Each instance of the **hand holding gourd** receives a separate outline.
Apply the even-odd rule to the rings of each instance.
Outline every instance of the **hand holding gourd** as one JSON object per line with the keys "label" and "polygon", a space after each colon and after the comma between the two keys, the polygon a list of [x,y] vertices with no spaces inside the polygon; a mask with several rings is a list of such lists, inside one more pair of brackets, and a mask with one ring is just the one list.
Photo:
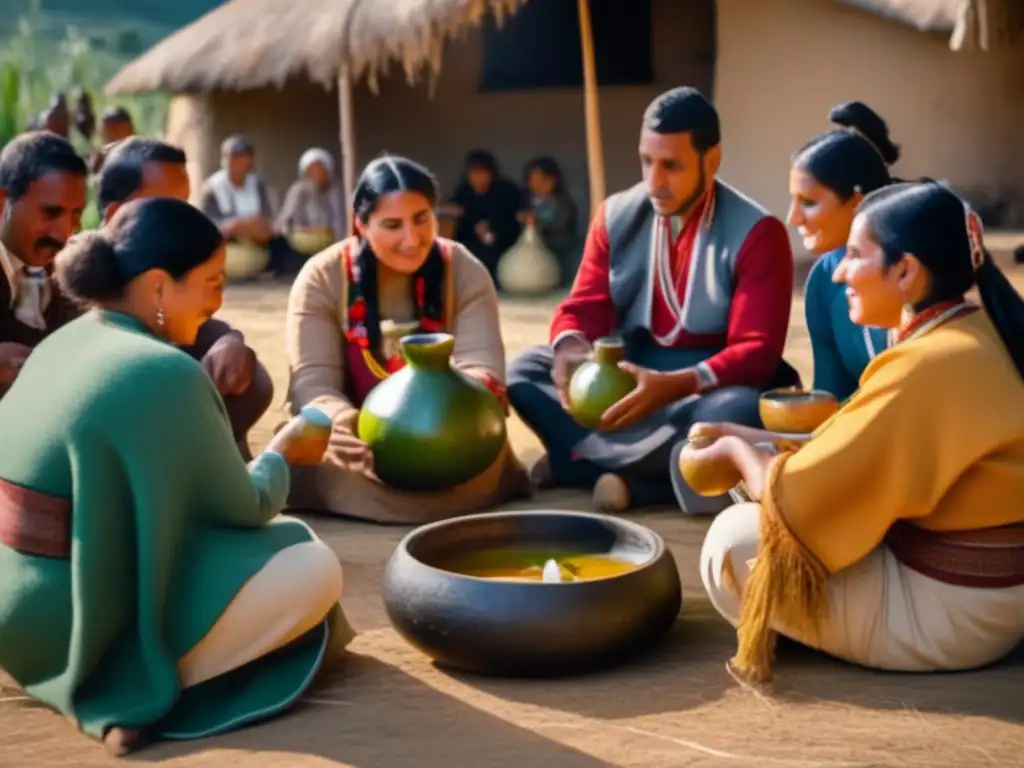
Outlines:
{"label": "hand holding gourd", "polygon": [[364,474],[372,476],[373,464],[373,454],[369,447],[347,428],[343,427],[335,427],[331,434],[327,448],[326,459],[332,463],[347,471]]}
{"label": "hand holding gourd", "polygon": [[679,469],[685,481],[693,491],[702,496],[713,497],[725,494],[743,479],[735,460],[734,442],[740,439],[730,436],[718,437],[692,436],[681,452],[679,458]]}
{"label": "hand holding gourd", "polygon": [[696,389],[696,376],[693,371],[687,370],[672,372],[662,372],[644,368],[624,361],[618,364],[619,368],[635,378],[636,386],[632,391],[606,410],[602,416],[597,429],[607,431],[626,428],[645,419],[665,407],[692,394]]}
{"label": "hand holding gourd", "polygon": [[273,437],[267,447],[266,451],[280,453],[291,466],[315,466],[322,462],[332,434],[332,423],[325,413],[312,406],[306,406],[280,430]]}
{"label": "hand holding gourd", "polygon": [[562,340],[554,351],[552,370],[552,379],[558,393],[563,408],[569,411],[569,388],[572,377],[576,370],[589,359],[592,352],[591,344],[582,338],[570,337]]}
{"label": "hand holding gourd", "polygon": [[728,425],[723,422],[695,422],[688,431],[687,439],[692,441],[701,438],[710,440],[714,440],[729,434]]}

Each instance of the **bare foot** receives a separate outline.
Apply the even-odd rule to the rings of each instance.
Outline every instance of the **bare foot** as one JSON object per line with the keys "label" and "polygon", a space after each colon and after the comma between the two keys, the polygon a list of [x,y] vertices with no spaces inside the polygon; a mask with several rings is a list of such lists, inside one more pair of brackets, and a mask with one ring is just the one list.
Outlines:
{"label": "bare foot", "polygon": [[623,512],[629,508],[630,494],[626,482],[619,476],[611,473],[607,473],[598,478],[593,489],[592,499],[595,509],[600,512],[613,513]]}
{"label": "bare foot", "polygon": [[123,757],[140,748],[144,741],[144,731],[140,729],[131,729],[114,726],[107,730],[103,739],[104,747],[109,754],[115,757]]}
{"label": "bare foot", "polygon": [[545,454],[537,459],[530,467],[527,474],[531,484],[538,490],[547,490],[555,487],[555,483],[550,463],[549,455]]}

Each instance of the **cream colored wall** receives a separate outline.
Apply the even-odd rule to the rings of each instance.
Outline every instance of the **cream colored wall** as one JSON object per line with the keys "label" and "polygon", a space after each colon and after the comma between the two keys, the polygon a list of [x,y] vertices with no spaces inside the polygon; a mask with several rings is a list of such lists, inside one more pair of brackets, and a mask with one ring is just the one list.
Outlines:
{"label": "cream colored wall", "polygon": [[[522,166],[536,154],[553,154],[565,168],[572,192],[585,213],[588,200],[582,92],[568,91],[478,94],[481,36],[473,31],[463,40],[448,44],[442,74],[432,97],[425,82],[410,88],[401,72],[382,80],[379,96],[360,85],[355,94],[356,145],[360,166],[384,151],[408,155],[433,168],[448,193],[454,186],[466,152],[479,146],[493,151],[508,174],[519,180]],[[636,144],[642,110],[658,92],[679,84],[692,84],[709,91],[712,85],[713,1],[654,0],[654,51],[656,86],[603,88],[600,93],[608,191],[630,185],[638,179]],[[282,193],[295,176],[295,163],[303,150],[316,143],[338,154],[337,97],[311,85],[295,84],[282,91],[271,89],[241,93],[218,93],[209,125],[211,146],[235,130],[246,133],[257,146],[259,166]],[[171,141],[184,141],[187,152],[211,155],[197,135],[183,130],[184,119],[174,120],[174,109],[167,131]],[[178,116],[197,112],[193,97],[179,97]],[[199,163],[208,174],[216,158]]]}
{"label": "cream colored wall", "polygon": [[[725,157],[723,176],[782,216],[786,212],[788,161],[795,148],[826,127],[828,107],[845,100],[860,99],[875,107],[889,122],[895,140],[904,144],[904,158],[895,170],[906,178],[927,174],[964,186],[1024,186],[1024,49],[1016,55],[950,52],[945,37],[928,35],[840,3],[821,0],[718,0],[717,64],[714,95],[723,120]],[[455,182],[465,152],[477,146],[491,148],[514,177],[529,158],[542,153],[555,155],[566,169],[574,195],[584,212],[588,202],[582,94],[569,91],[478,95],[480,37],[475,33],[449,47],[433,99],[425,84],[409,87],[400,73],[383,81],[379,97],[360,87],[355,97],[357,155],[361,165],[382,151],[407,154],[431,166],[449,191]],[[237,131],[248,133],[259,150],[258,164],[282,194],[294,177],[297,158],[311,144],[338,151],[337,96],[312,85],[296,83],[284,89],[217,94],[209,111],[193,98],[178,98],[169,123],[169,136],[186,146],[199,178],[216,167],[216,148],[223,137]],[[657,86],[604,88],[600,94],[608,192],[637,181],[636,141],[641,112],[655,94],[674,85],[693,84],[708,90],[713,68],[699,53],[710,51],[708,36],[714,27],[709,3],[655,0],[655,62]]]}
{"label": "cream colored wall", "polygon": [[952,52],[944,35],[928,35],[840,3],[817,0],[773,0],[756,3],[745,0],[719,0],[718,53],[716,101],[723,123],[723,175],[778,214],[784,214],[788,203],[786,191],[789,157],[802,143],[826,128],[829,107],[847,100],[862,100],[885,117],[894,140],[902,145],[902,159],[893,172],[907,179],[924,175],[946,179],[961,187],[1011,187],[1024,197],[1024,48],[1010,53]]}

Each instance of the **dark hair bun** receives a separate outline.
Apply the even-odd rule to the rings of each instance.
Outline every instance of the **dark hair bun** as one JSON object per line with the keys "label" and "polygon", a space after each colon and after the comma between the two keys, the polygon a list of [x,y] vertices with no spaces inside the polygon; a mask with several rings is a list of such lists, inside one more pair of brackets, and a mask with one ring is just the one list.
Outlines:
{"label": "dark hair bun", "polygon": [[901,148],[890,139],[888,127],[883,119],[869,107],[860,101],[853,101],[844,103],[832,108],[829,113],[829,119],[833,124],[855,130],[871,143],[881,154],[887,165],[891,166],[899,160]]}
{"label": "dark hair bun", "polygon": [[123,293],[126,282],[119,266],[114,248],[102,231],[89,231],[75,235],[55,258],[55,275],[62,292],[80,303],[89,305],[118,299]]}

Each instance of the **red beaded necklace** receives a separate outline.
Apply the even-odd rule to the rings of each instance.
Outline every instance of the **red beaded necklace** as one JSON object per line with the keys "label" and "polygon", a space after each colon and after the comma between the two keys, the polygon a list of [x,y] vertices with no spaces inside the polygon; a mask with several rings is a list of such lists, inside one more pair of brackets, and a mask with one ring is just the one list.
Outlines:
{"label": "red beaded necklace", "polygon": [[[377,377],[382,379],[404,367],[405,361],[399,351],[395,351],[385,361],[380,349],[371,349],[370,339],[366,323],[367,315],[367,300],[363,293],[361,281],[361,271],[353,249],[350,245],[345,257],[345,263],[348,280],[348,300],[346,338],[361,350],[367,366]],[[426,281],[422,275],[416,275],[413,279],[415,313],[419,331],[425,333],[444,331],[443,305],[441,309],[441,317],[431,317],[426,314]]]}
{"label": "red beaded necklace", "polygon": [[894,342],[899,343],[923,335],[936,327],[956,318],[972,313],[978,309],[977,305],[959,296],[958,298],[937,303],[916,314],[906,326],[896,332]]}

